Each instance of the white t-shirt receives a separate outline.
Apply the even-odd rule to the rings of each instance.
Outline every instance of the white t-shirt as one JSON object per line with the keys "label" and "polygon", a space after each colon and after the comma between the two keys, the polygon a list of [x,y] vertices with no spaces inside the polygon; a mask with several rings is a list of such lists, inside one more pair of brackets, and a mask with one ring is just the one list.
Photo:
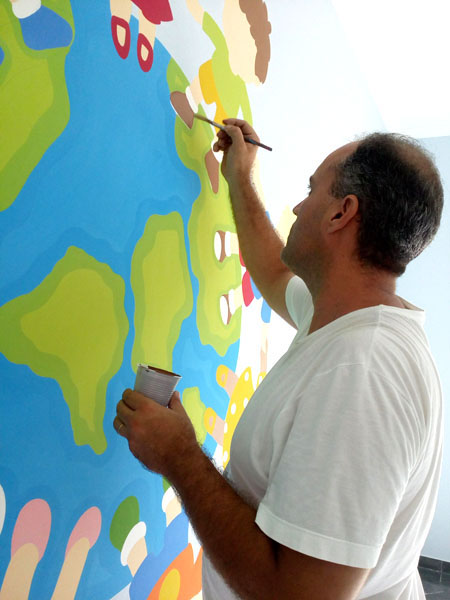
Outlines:
{"label": "white t-shirt", "polygon": [[[275,541],[307,555],[339,564],[372,569],[358,598],[374,600],[420,600],[425,598],[417,569],[418,560],[432,521],[439,482],[442,451],[442,403],[440,383],[423,328],[424,312],[410,305],[405,309],[381,305],[351,312],[307,336],[313,313],[311,296],[302,280],[294,276],[286,290],[287,307],[298,331],[288,351],[272,369],[255,392],[238,425],[233,438],[227,473],[236,489],[257,508],[256,522],[263,532]],[[225,600],[237,598],[205,556],[203,570],[203,600]]]}

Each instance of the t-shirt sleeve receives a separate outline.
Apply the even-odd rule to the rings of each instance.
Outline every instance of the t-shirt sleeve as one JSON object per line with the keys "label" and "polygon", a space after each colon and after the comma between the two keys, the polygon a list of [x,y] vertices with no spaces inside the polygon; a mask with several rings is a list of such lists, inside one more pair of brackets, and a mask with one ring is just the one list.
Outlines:
{"label": "t-shirt sleeve", "polygon": [[313,306],[312,297],[304,281],[299,276],[295,276],[290,279],[286,288],[285,297],[286,305],[291,318],[299,330],[310,325],[313,314]]}
{"label": "t-shirt sleeve", "polygon": [[391,383],[367,370],[362,364],[341,365],[314,377],[306,390],[299,391],[299,402],[288,437],[277,464],[271,465],[267,491],[258,508],[256,523],[272,539],[301,553],[332,562],[360,568],[373,568],[376,564],[381,550],[403,495],[419,446],[417,424],[407,402]]}

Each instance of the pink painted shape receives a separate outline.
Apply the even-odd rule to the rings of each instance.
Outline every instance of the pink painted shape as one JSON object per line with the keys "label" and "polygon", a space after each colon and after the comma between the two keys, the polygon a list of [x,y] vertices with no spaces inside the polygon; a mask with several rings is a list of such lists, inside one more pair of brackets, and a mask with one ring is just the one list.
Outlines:
{"label": "pink painted shape", "polygon": [[254,295],[251,283],[250,275],[248,271],[245,271],[242,281],[242,289],[244,302],[245,306],[249,306],[254,299]]}
{"label": "pink painted shape", "polygon": [[38,550],[40,560],[44,553],[49,539],[51,524],[51,512],[48,503],[42,499],[33,499],[26,504],[21,510],[18,516],[14,529],[11,544],[11,556],[13,556],[19,548],[28,543],[34,544]]}
{"label": "pink painted shape", "polygon": [[99,536],[101,528],[101,511],[96,507],[91,507],[81,516],[73,529],[67,544],[65,555],[67,555],[73,545],[79,540],[83,538],[88,539],[91,548],[96,542]]}

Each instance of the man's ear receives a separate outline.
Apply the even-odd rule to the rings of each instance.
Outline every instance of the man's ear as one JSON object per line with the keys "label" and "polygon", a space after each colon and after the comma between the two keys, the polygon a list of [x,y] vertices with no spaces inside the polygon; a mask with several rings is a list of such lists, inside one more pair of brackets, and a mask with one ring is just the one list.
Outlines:
{"label": "man's ear", "polygon": [[341,199],[336,199],[332,206],[327,226],[328,234],[344,228],[346,226],[358,215],[359,203],[357,196],[353,194],[350,194]]}

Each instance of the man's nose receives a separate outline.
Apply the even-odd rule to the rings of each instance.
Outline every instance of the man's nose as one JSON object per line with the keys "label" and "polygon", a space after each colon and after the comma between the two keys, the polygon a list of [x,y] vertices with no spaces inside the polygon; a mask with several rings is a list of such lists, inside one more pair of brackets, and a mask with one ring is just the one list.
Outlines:
{"label": "man's nose", "polygon": [[303,200],[300,202],[292,209],[295,216],[298,216],[298,214],[300,207],[303,202]]}

